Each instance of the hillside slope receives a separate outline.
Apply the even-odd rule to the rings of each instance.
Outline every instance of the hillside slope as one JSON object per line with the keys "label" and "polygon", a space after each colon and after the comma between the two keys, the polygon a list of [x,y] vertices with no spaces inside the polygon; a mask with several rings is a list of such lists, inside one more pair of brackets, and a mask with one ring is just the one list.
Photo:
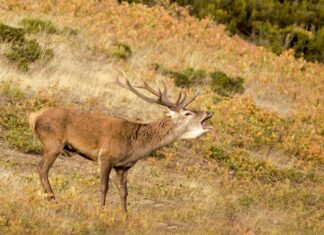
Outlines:
{"label": "hillside slope", "polygon": [[[104,234],[110,232],[132,234],[144,233],[223,234],[317,234],[324,229],[323,221],[324,107],[324,65],[294,59],[290,50],[279,56],[234,37],[227,36],[223,26],[215,24],[207,19],[200,21],[189,16],[186,10],[172,5],[166,8],[156,6],[151,8],[138,4],[119,4],[115,1],[57,1],[53,2],[16,0],[0,2],[0,22],[8,26],[25,28],[23,43],[35,40],[40,46],[40,59],[28,64],[28,71],[22,71],[8,55],[10,51],[19,52],[16,45],[3,39],[6,31],[0,31],[0,204],[0,233],[11,234],[33,233]],[[216,113],[211,122],[216,130],[194,141],[180,141],[142,161],[131,170],[129,186],[130,218],[126,222],[120,212],[114,183],[108,197],[109,205],[106,209],[99,209],[99,182],[96,165],[75,156],[71,158],[61,157],[55,164],[50,178],[58,198],[54,203],[44,201],[35,169],[40,157],[42,150],[40,144],[28,129],[27,114],[44,106],[62,105],[100,111],[134,120],[146,121],[155,120],[163,115],[164,110],[156,105],[150,105],[110,83],[124,72],[137,84],[143,79],[155,85],[162,80],[166,81],[171,97],[175,97],[180,88],[175,85],[175,75],[185,76],[190,71],[190,79],[194,79],[198,70],[201,77],[186,89],[190,95],[199,89],[202,94],[192,105],[192,109],[207,109]],[[224,74],[231,78],[243,78],[244,93],[224,96],[214,87],[215,81],[213,74]],[[46,48],[53,52],[52,57],[45,57]]]}

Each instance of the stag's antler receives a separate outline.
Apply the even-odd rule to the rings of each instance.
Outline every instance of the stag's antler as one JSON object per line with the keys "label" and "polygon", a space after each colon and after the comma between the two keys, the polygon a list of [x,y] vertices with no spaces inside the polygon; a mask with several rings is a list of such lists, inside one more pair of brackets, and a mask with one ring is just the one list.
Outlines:
{"label": "stag's antler", "polygon": [[[179,96],[176,102],[171,102],[167,97],[167,89],[166,85],[163,80],[162,82],[164,88],[162,92],[160,88],[158,88],[158,91],[154,90],[147,82],[143,81],[143,85],[141,86],[132,86],[125,72],[123,70],[122,72],[125,78],[125,83],[123,83],[117,78],[115,82],[112,82],[115,84],[129,90],[144,100],[151,103],[155,103],[164,106],[168,107],[169,109],[176,110],[180,110],[186,107],[187,106],[196,99],[199,94],[198,91],[191,99],[187,100],[186,101],[187,95],[185,91],[179,93]],[[147,90],[149,92],[155,96],[158,98],[156,99],[155,99],[148,97],[144,95],[136,89],[135,88],[135,87]]]}

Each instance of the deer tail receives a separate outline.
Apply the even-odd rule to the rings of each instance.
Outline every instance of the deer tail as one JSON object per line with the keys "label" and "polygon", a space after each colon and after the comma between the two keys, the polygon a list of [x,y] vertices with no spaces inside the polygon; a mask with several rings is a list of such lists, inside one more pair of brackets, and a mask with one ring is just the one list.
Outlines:
{"label": "deer tail", "polygon": [[30,129],[34,132],[35,132],[36,124],[38,118],[41,114],[43,112],[38,111],[40,112],[34,112],[30,113],[29,118],[29,123]]}

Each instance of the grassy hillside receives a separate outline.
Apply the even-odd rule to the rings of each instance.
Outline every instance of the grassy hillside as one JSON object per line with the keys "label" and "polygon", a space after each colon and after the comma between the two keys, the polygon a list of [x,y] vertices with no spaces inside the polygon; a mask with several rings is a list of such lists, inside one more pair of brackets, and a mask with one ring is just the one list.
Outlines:
{"label": "grassy hillside", "polygon": [[156,0],[120,0],[118,2],[141,3],[153,6],[157,4],[164,5],[174,3],[185,6],[189,9],[190,14],[201,19],[208,17],[221,24],[225,24],[228,31],[231,35],[237,34],[249,41],[265,47],[278,54],[290,48],[294,50],[294,54],[297,58],[302,57],[309,61],[313,61],[324,62],[324,44],[322,39],[324,35],[323,19],[324,21],[323,1],[316,0],[312,1],[280,0],[270,0],[266,1],[250,0],[238,0],[234,1],[222,0],[168,0],[164,1]]}
{"label": "grassy hillside", "polygon": [[[120,234],[216,234],[319,234],[324,228],[323,220],[324,106],[324,65],[294,59],[291,50],[278,56],[236,37],[228,38],[223,27],[208,20],[199,20],[189,16],[185,9],[174,6],[167,8],[157,6],[150,8],[143,5],[119,4],[115,1],[74,1],[40,2],[15,0],[0,3],[0,22],[5,26],[0,27],[0,205],[0,233],[9,234],[37,233],[76,234],[84,233],[99,234],[113,233]],[[165,79],[173,97],[182,86],[190,93],[200,90],[202,94],[191,107],[195,109],[207,109],[216,113],[211,122],[216,130],[194,141],[180,141],[162,150],[136,165],[130,172],[129,189],[130,218],[126,220],[120,213],[116,187],[114,183],[108,197],[109,206],[104,209],[99,208],[99,182],[97,165],[74,156],[59,158],[52,169],[50,178],[58,199],[56,203],[44,201],[35,167],[42,151],[40,144],[28,129],[27,114],[44,106],[60,105],[77,107],[88,110],[99,110],[108,114],[125,117],[131,120],[149,121],[158,119],[165,112],[162,108],[148,104],[129,93],[109,83],[121,75],[121,71],[125,71],[134,83],[143,79],[153,84]],[[19,40],[7,39],[11,32],[21,32]],[[29,48],[30,40],[34,46]]]}

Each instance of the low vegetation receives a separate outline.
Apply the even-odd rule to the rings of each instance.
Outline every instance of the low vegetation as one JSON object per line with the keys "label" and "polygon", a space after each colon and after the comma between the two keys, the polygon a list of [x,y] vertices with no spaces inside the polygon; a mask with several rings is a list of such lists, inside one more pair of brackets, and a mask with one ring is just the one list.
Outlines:
{"label": "low vegetation", "polygon": [[184,69],[186,70],[181,71],[177,71],[170,69],[168,69],[164,68],[157,64],[153,65],[157,71],[158,69],[162,74],[173,78],[175,85],[182,88],[188,88],[202,83],[203,79],[207,78],[207,74],[205,70],[201,69],[195,69],[191,67]]}
{"label": "low vegetation", "polygon": [[269,152],[267,157],[270,157],[272,150],[281,152],[281,157],[287,154],[291,161],[297,160],[297,165],[314,164],[319,166],[324,163],[322,143],[322,134],[313,132],[312,128],[305,123],[303,123],[296,117],[284,118],[273,112],[258,108],[250,98],[237,96],[231,99],[226,99],[220,102],[215,106],[211,106],[214,112],[220,114],[214,121],[215,134],[210,137],[212,143],[216,143],[226,149],[239,150],[254,152],[260,150],[267,149]]}
{"label": "low vegetation", "polygon": [[46,49],[41,47],[38,42],[34,39],[30,39],[26,38],[25,34],[25,30],[21,28],[17,28],[7,25],[0,23],[0,43],[8,46],[1,50],[1,54],[5,57],[11,62],[17,65],[20,70],[24,71],[28,71],[30,64],[41,58],[43,61],[47,61],[51,59],[54,54],[52,49]]}
{"label": "low vegetation", "polygon": [[63,27],[63,29],[58,28],[52,21],[39,19],[40,18],[36,18],[26,17],[28,18],[23,18],[19,23],[26,33],[33,34],[41,33],[52,34],[60,34],[68,36],[72,35],[76,35],[78,33],[77,30],[69,27]]}
{"label": "low vegetation", "polygon": [[125,59],[129,58],[132,54],[133,53],[130,46],[124,43],[116,43],[114,48],[113,51],[113,56],[117,58],[124,59]]}
{"label": "low vegetation", "polygon": [[167,69],[157,64],[153,64],[154,69],[160,72],[164,75],[173,78],[174,82],[177,87],[184,88],[191,88],[198,85],[207,84],[211,87],[214,92],[221,96],[230,97],[237,93],[241,94],[245,91],[243,85],[244,79],[240,77],[230,77],[223,72],[219,71],[214,71],[209,73],[202,69],[195,69],[191,67],[187,68],[182,71],[176,71],[171,69]]}
{"label": "low vegetation", "polygon": [[232,96],[237,93],[242,94],[244,91],[243,85],[244,79],[240,77],[235,77],[233,78],[228,76],[224,73],[219,71],[215,71],[210,74],[211,80],[212,78],[211,85],[212,89],[219,94],[223,96]]}
{"label": "low vegetation", "polygon": [[21,41],[22,40],[24,36],[24,32],[23,29],[19,28],[17,28],[11,27],[2,23],[0,25],[0,39],[2,43],[5,42],[10,43],[8,42],[12,42]]}
{"label": "low vegetation", "polygon": [[59,29],[50,21],[46,21],[35,18],[23,18],[19,23],[24,29],[26,33],[38,33],[42,32],[50,34],[55,34],[59,33]]}

